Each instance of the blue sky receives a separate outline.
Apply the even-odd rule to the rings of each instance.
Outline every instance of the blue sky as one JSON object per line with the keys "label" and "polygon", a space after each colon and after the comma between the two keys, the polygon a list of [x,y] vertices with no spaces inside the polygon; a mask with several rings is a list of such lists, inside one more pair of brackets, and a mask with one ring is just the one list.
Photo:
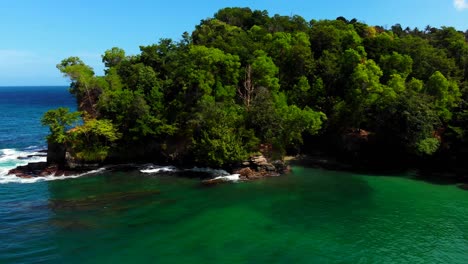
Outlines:
{"label": "blue sky", "polygon": [[468,0],[341,0],[316,1],[306,0],[202,0],[195,1],[181,0],[162,1],[156,0],[84,0],[74,1],[52,0],[0,0],[0,82],[0,86],[21,85],[68,85],[66,81],[54,66],[61,60],[69,56],[77,56],[93,67],[98,74],[102,74],[101,54],[107,49],[117,46],[126,50],[128,54],[137,54],[139,45],[148,45],[156,42],[161,38],[170,38],[177,39],[185,31],[191,32],[200,20],[211,16],[220,8],[237,6],[263,10],[267,10],[271,14],[292,15],[297,14],[303,16],[306,20],[317,19],[333,19],[339,16],[343,16],[349,19],[354,18],[372,25],[390,26],[396,23],[406,26],[423,28],[427,25],[439,27],[443,25],[451,26],[464,31],[468,29]]}

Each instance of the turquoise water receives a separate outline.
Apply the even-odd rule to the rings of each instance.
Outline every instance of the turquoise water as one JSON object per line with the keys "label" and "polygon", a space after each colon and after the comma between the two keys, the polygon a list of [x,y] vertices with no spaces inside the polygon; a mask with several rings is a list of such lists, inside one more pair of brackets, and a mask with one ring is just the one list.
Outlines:
{"label": "turquoise water", "polygon": [[[102,172],[64,180],[28,181],[0,174],[0,263],[468,263],[468,192],[451,185],[437,185],[412,179],[411,175],[376,176],[307,168],[295,166],[292,174],[253,182],[228,183],[208,187],[201,184],[199,179],[179,177],[180,173],[142,173],[138,170],[122,172]],[[20,129],[22,120],[18,116],[16,130],[29,135],[21,140],[15,140],[14,134],[0,136],[2,140],[6,138],[11,141],[1,141],[0,166],[7,168],[23,161],[13,158],[19,153],[32,153],[45,142],[40,137],[44,130],[39,126],[29,129]],[[17,106],[0,106],[4,112],[14,108],[16,112],[2,113],[8,116],[17,116],[17,112],[26,109],[29,105]],[[46,103],[38,109],[48,108]]]}
{"label": "turquoise water", "polygon": [[439,186],[402,177],[379,177],[295,167],[292,175],[245,183],[230,183],[209,187],[201,185],[198,179],[189,179],[163,174],[145,175],[137,171],[106,173],[67,180],[20,184],[13,183],[2,185],[0,189],[1,204],[0,217],[3,227],[0,233],[0,263],[250,263],[468,263],[468,193],[453,186]]}

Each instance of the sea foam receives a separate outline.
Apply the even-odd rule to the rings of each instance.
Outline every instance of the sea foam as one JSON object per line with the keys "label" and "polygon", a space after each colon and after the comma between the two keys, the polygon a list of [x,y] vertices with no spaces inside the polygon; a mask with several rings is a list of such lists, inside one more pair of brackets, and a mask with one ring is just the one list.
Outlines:
{"label": "sea foam", "polygon": [[162,166],[152,165],[148,165],[145,169],[141,169],[140,172],[149,174],[154,173],[171,172],[175,172],[179,170],[176,167],[172,166]]}
{"label": "sea foam", "polygon": [[[36,162],[46,162],[47,157],[43,156],[33,156],[44,154],[36,151],[39,150],[33,146],[25,149],[26,150],[6,149],[0,149],[0,184],[13,183],[33,183],[41,181],[61,180],[80,177],[101,172],[105,170],[105,168],[101,168],[96,170],[90,171],[85,173],[67,176],[59,176],[51,175],[42,177],[24,178],[17,177],[16,175],[8,174],[11,169],[31,163]],[[27,157],[32,155],[32,157]]]}
{"label": "sea foam", "polygon": [[76,178],[88,175],[97,174],[106,170],[106,168],[100,168],[98,169],[79,174],[66,176],[55,176],[54,174],[47,176],[36,177],[30,178],[21,178],[11,174],[2,176],[0,174],[0,184],[13,183],[34,183],[42,181],[64,180]]}
{"label": "sea foam", "polygon": [[221,176],[214,178],[215,180],[218,179],[224,180],[227,181],[231,181],[236,182],[240,180],[240,174],[231,174],[233,175]]}
{"label": "sea foam", "polygon": [[213,178],[211,179],[218,179],[227,181],[231,181],[235,182],[240,180],[240,174],[229,174],[226,170],[207,168],[202,168],[196,167],[188,169],[179,169],[173,166],[160,166],[151,164],[149,165],[145,165],[144,169],[141,169],[140,172],[148,174],[155,174],[167,172],[193,172],[207,174]]}

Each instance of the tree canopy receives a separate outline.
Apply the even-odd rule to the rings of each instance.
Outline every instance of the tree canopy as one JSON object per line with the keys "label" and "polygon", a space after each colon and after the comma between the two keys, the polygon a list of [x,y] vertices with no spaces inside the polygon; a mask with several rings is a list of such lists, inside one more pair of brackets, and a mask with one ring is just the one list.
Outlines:
{"label": "tree canopy", "polygon": [[[466,144],[464,133],[468,94],[468,44],[465,33],[450,27],[419,29],[403,29],[398,23],[389,29],[339,17],[335,20],[308,21],[297,15],[292,16],[270,15],[265,11],[234,7],[219,10],[213,17],[202,20],[191,34],[184,33],[179,43],[165,38],[152,45],[139,47],[142,53],[130,56],[116,46],[103,53],[102,60],[106,68],[104,76],[96,76],[92,68],[75,56],[64,60],[56,66],[71,82],[70,92],[76,97],[84,122],[72,133],[64,133],[77,116],[60,109],[47,113],[42,122],[51,128],[50,140],[61,142],[75,142],[79,152],[103,161],[107,154],[129,146],[143,146],[166,157],[177,158],[214,166],[222,166],[234,163],[259,150],[260,144],[271,144],[278,153],[284,154],[288,151],[305,151],[304,137],[338,135],[351,130],[365,130],[375,137],[374,143],[404,155],[426,156],[449,150],[450,144]],[[98,155],[91,155],[87,146],[99,146]],[[398,142],[391,146],[385,142]]]}

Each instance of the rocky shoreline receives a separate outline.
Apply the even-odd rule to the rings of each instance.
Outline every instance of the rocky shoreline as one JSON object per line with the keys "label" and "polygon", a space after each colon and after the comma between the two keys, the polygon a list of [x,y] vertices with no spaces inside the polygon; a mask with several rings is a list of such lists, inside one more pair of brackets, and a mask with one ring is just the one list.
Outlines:
{"label": "rocky shoreline", "polygon": [[32,178],[41,177],[54,176],[58,177],[63,176],[70,176],[75,175],[78,173],[87,172],[84,170],[71,170],[63,169],[56,165],[50,165],[45,162],[34,162],[21,166],[19,166],[9,171],[8,174],[16,175],[17,177],[24,178]]}
{"label": "rocky shoreline", "polygon": [[[281,175],[291,173],[291,168],[285,161],[279,160],[274,161],[270,163],[263,155],[251,156],[248,160],[243,162],[240,166],[236,166],[232,171],[232,175],[238,175],[238,180],[243,181],[249,181],[261,179],[271,177],[276,177]],[[230,181],[229,178],[223,177],[217,177],[219,178],[207,179],[202,181],[203,184],[208,185],[216,184],[225,182]]]}
{"label": "rocky shoreline", "polygon": [[[256,155],[258,156],[253,156],[240,164],[228,169],[228,171],[234,175],[239,175],[238,179],[244,181],[255,180],[270,177],[274,177],[289,173],[291,170],[290,166],[285,162],[280,160],[270,162],[262,155]],[[54,176],[54,177],[71,176],[88,172],[101,167],[96,164],[92,166],[86,166],[70,168],[65,166],[60,166],[56,164],[51,164],[47,162],[33,162],[15,168],[10,170],[8,174],[11,174],[21,178],[30,178]],[[105,168],[112,170],[122,170],[137,169],[139,165],[120,164],[115,165],[109,165]],[[207,185],[230,181],[225,178],[221,177],[205,179],[201,182]]]}
{"label": "rocky shoreline", "polygon": [[[291,172],[290,164],[302,165],[331,170],[337,170],[352,171],[357,168],[349,164],[340,162],[332,158],[312,156],[306,156],[288,157],[283,160],[270,161],[262,155],[256,155],[237,165],[226,169],[232,175],[224,177],[201,178],[202,185],[214,185],[233,181],[250,181],[283,175]],[[70,168],[44,162],[33,162],[10,170],[8,174],[27,179],[41,177],[66,177],[89,172],[101,167],[96,164],[89,166]],[[137,170],[140,165],[130,164],[118,164],[114,165],[108,165],[104,168],[108,170],[118,171]],[[468,183],[463,180],[457,181],[460,178],[451,174],[443,178],[460,188],[468,191]],[[432,182],[431,177],[420,172],[415,178]],[[41,151],[39,154],[33,156],[42,156],[45,151]]]}

